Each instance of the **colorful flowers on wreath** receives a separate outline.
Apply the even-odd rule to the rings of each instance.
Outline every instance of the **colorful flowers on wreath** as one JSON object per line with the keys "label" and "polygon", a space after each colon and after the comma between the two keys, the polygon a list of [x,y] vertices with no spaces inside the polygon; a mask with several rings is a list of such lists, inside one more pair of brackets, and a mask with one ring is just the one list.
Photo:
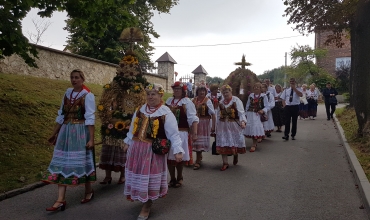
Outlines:
{"label": "colorful flowers on wreath", "polygon": [[128,65],[133,64],[137,65],[138,63],[138,59],[135,57],[131,55],[126,55],[128,56],[124,56],[120,63],[122,63]]}
{"label": "colorful flowers on wreath", "polygon": [[158,93],[160,94],[164,94],[164,90],[162,85],[158,84],[150,84],[144,89],[148,92],[149,92],[153,90]]}
{"label": "colorful flowers on wreath", "polygon": [[100,104],[100,105],[97,106],[98,111],[103,111],[104,110],[104,106]]}
{"label": "colorful flowers on wreath", "polygon": [[130,90],[132,91],[130,92],[139,93],[143,90],[143,86],[142,88],[141,84],[134,84],[131,88]]}
{"label": "colorful flowers on wreath", "polygon": [[110,89],[111,85],[110,87],[110,84],[106,84],[102,87],[105,89]]}
{"label": "colorful flowers on wreath", "polygon": [[118,130],[116,131],[123,131],[121,130],[125,129],[126,126],[124,122],[122,121],[118,121],[116,122],[114,127],[116,127],[114,128]]}
{"label": "colorful flowers on wreath", "polygon": [[134,126],[132,132],[134,135],[136,132],[138,127],[139,119],[137,116],[134,121]]}

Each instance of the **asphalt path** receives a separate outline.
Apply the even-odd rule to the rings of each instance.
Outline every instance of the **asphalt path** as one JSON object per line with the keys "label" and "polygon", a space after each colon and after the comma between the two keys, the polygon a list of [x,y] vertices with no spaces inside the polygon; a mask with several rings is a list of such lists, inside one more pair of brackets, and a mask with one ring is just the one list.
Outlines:
{"label": "asphalt path", "polygon": [[[257,219],[335,219],[358,220],[369,219],[365,211],[359,208],[362,204],[361,198],[357,188],[345,153],[333,121],[327,121],[323,105],[319,105],[318,119],[314,120],[298,120],[298,129],[296,140],[282,141],[282,133],[273,132],[272,137],[265,140],[258,146],[256,152],[239,155],[239,165],[232,166],[232,157],[229,157],[230,168],[224,171],[219,170],[222,165],[221,156],[214,156],[209,152],[204,154],[201,169],[195,171],[190,167],[184,169],[184,185],[180,188],[174,189],[170,188],[167,197],[154,201],[149,220],[202,220],[229,219],[234,220]],[[67,188],[67,209],[63,212],[59,211],[52,213],[44,211],[46,207],[50,207],[57,198],[57,189],[55,185],[48,185],[5,200],[0,202],[0,219],[28,219],[32,220],[41,219],[86,219],[133,220],[137,218],[141,208],[141,202],[128,202],[123,195],[123,185],[116,185],[119,174],[115,174],[111,185],[94,184],[95,198],[87,204],[79,204],[84,195],[84,187]],[[104,171],[98,169],[97,174],[100,181],[104,178]],[[248,150],[251,145],[251,139],[246,139]]]}

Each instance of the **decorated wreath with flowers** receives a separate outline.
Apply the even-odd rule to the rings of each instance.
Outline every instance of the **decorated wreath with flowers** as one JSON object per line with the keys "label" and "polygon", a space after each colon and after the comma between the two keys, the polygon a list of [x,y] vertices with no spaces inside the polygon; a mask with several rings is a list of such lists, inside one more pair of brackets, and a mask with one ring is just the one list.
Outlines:
{"label": "decorated wreath with flowers", "polygon": [[119,146],[123,147],[123,139],[126,138],[131,123],[132,117],[136,109],[145,103],[146,99],[146,93],[144,88],[149,84],[141,71],[138,60],[131,52],[123,57],[119,64],[116,75],[112,81],[112,82],[103,86],[104,91],[97,107],[99,117],[102,123],[100,131],[102,136],[102,140],[103,144],[114,146]]}

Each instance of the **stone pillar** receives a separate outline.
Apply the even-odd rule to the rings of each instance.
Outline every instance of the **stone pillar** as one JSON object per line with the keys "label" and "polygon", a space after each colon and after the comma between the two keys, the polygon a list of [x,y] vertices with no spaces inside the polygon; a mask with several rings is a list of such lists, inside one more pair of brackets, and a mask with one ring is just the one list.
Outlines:
{"label": "stone pillar", "polygon": [[163,88],[167,91],[165,92],[171,92],[171,86],[174,82],[174,63],[170,62],[158,62],[158,75],[163,76],[167,78],[167,82],[166,85],[162,85],[166,88]]}
{"label": "stone pillar", "polygon": [[201,79],[202,81],[203,79],[206,84],[206,74],[204,73],[194,73],[194,84],[200,83]]}

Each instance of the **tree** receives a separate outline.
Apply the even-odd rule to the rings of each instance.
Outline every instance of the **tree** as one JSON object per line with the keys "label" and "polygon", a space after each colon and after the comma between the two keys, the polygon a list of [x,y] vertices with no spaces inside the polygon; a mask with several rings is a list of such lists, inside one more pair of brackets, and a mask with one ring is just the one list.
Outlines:
{"label": "tree", "polygon": [[337,90],[343,93],[349,91],[349,84],[350,68],[350,64],[346,64],[342,63],[335,71],[335,74],[337,82],[337,87],[336,85]]}
{"label": "tree", "polygon": [[[133,9],[131,14],[123,11],[132,5],[143,5],[147,6],[146,10],[156,10],[160,12],[168,13],[171,8],[178,3],[178,0],[98,0],[94,1],[88,0],[81,0],[77,1],[73,0],[36,0],[34,1],[3,1],[0,10],[0,15],[1,19],[0,26],[0,59],[13,54],[17,54],[21,56],[29,66],[36,67],[35,58],[38,58],[35,46],[29,43],[28,39],[23,35],[22,30],[21,20],[25,18],[28,12],[33,8],[39,8],[38,15],[42,17],[50,17],[54,11],[66,11],[70,19],[75,19],[75,24],[80,25],[73,27],[83,29],[88,33],[93,33],[92,41],[102,37],[113,28],[119,29],[127,26],[127,24],[134,24],[138,25],[145,19],[136,17],[145,16],[140,14],[140,12]],[[145,27],[150,28],[152,23],[146,23]],[[123,23],[117,25],[118,20]],[[147,28],[142,31],[148,33]],[[120,36],[114,36],[115,40]],[[108,12],[108,8],[112,10]],[[88,19],[95,18],[91,20]]]}
{"label": "tree", "polygon": [[27,31],[29,41],[31,41],[31,43],[38,45],[43,43],[43,39],[42,39],[45,32],[49,27],[49,26],[53,23],[48,20],[42,19],[32,18],[32,23],[33,23],[36,30],[36,33],[29,31]]}
{"label": "tree", "polygon": [[370,68],[370,53],[367,52],[370,51],[370,1],[368,0],[318,0],[314,1],[298,0],[282,0],[287,7],[284,15],[289,17],[288,24],[295,24],[295,29],[303,34],[324,31],[332,31],[332,35],[328,37],[326,44],[334,43],[341,48],[342,44],[341,39],[348,30],[350,34],[351,52],[350,89],[350,104],[354,106],[359,126],[358,136],[370,136],[370,90],[366,89],[370,80],[370,75],[368,72]]}
{"label": "tree", "polygon": [[282,66],[278,68],[275,68],[271,70],[264,71],[264,73],[260,75],[258,75],[258,78],[262,81],[265,79],[270,79],[271,82],[276,85],[277,84],[283,85],[284,83],[284,77],[286,72],[286,68],[283,66]]}
{"label": "tree", "polygon": [[206,76],[206,83],[211,84],[218,84],[222,85],[224,81],[225,80],[220,77],[214,77]]}
{"label": "tree", "polygon": [[[177,4],[177,1],[171,1],[167,0],[157,1],[138,0],[133,4],[125,4],[125,0],[119,0],[114,4],[103,4],[99,5],[99,10],[94,13],[87,13],[82,17],[78,15],[70,15],[65,29],[69,31],[68,48],[74,53],[113,63],[119,62],[123,55],[123,51],[127,51],[128,45],[118,41],[119,36],[122,30],[128,27],[139,27],[142,31],[144,35],[144,41],[135,47],[139,60],[142,64],[149,65],[151,52],[154,48],[150,46],[151,40],[150,35],[156,38],[160,36],[154,31],[152,22],[150,20],[153,15],[153,11],[156,10],[161,13],[168,13],[171,7]],[[110,17],[108,22],[101,17]],[[73,5],[81,9],[82,5]]]}

